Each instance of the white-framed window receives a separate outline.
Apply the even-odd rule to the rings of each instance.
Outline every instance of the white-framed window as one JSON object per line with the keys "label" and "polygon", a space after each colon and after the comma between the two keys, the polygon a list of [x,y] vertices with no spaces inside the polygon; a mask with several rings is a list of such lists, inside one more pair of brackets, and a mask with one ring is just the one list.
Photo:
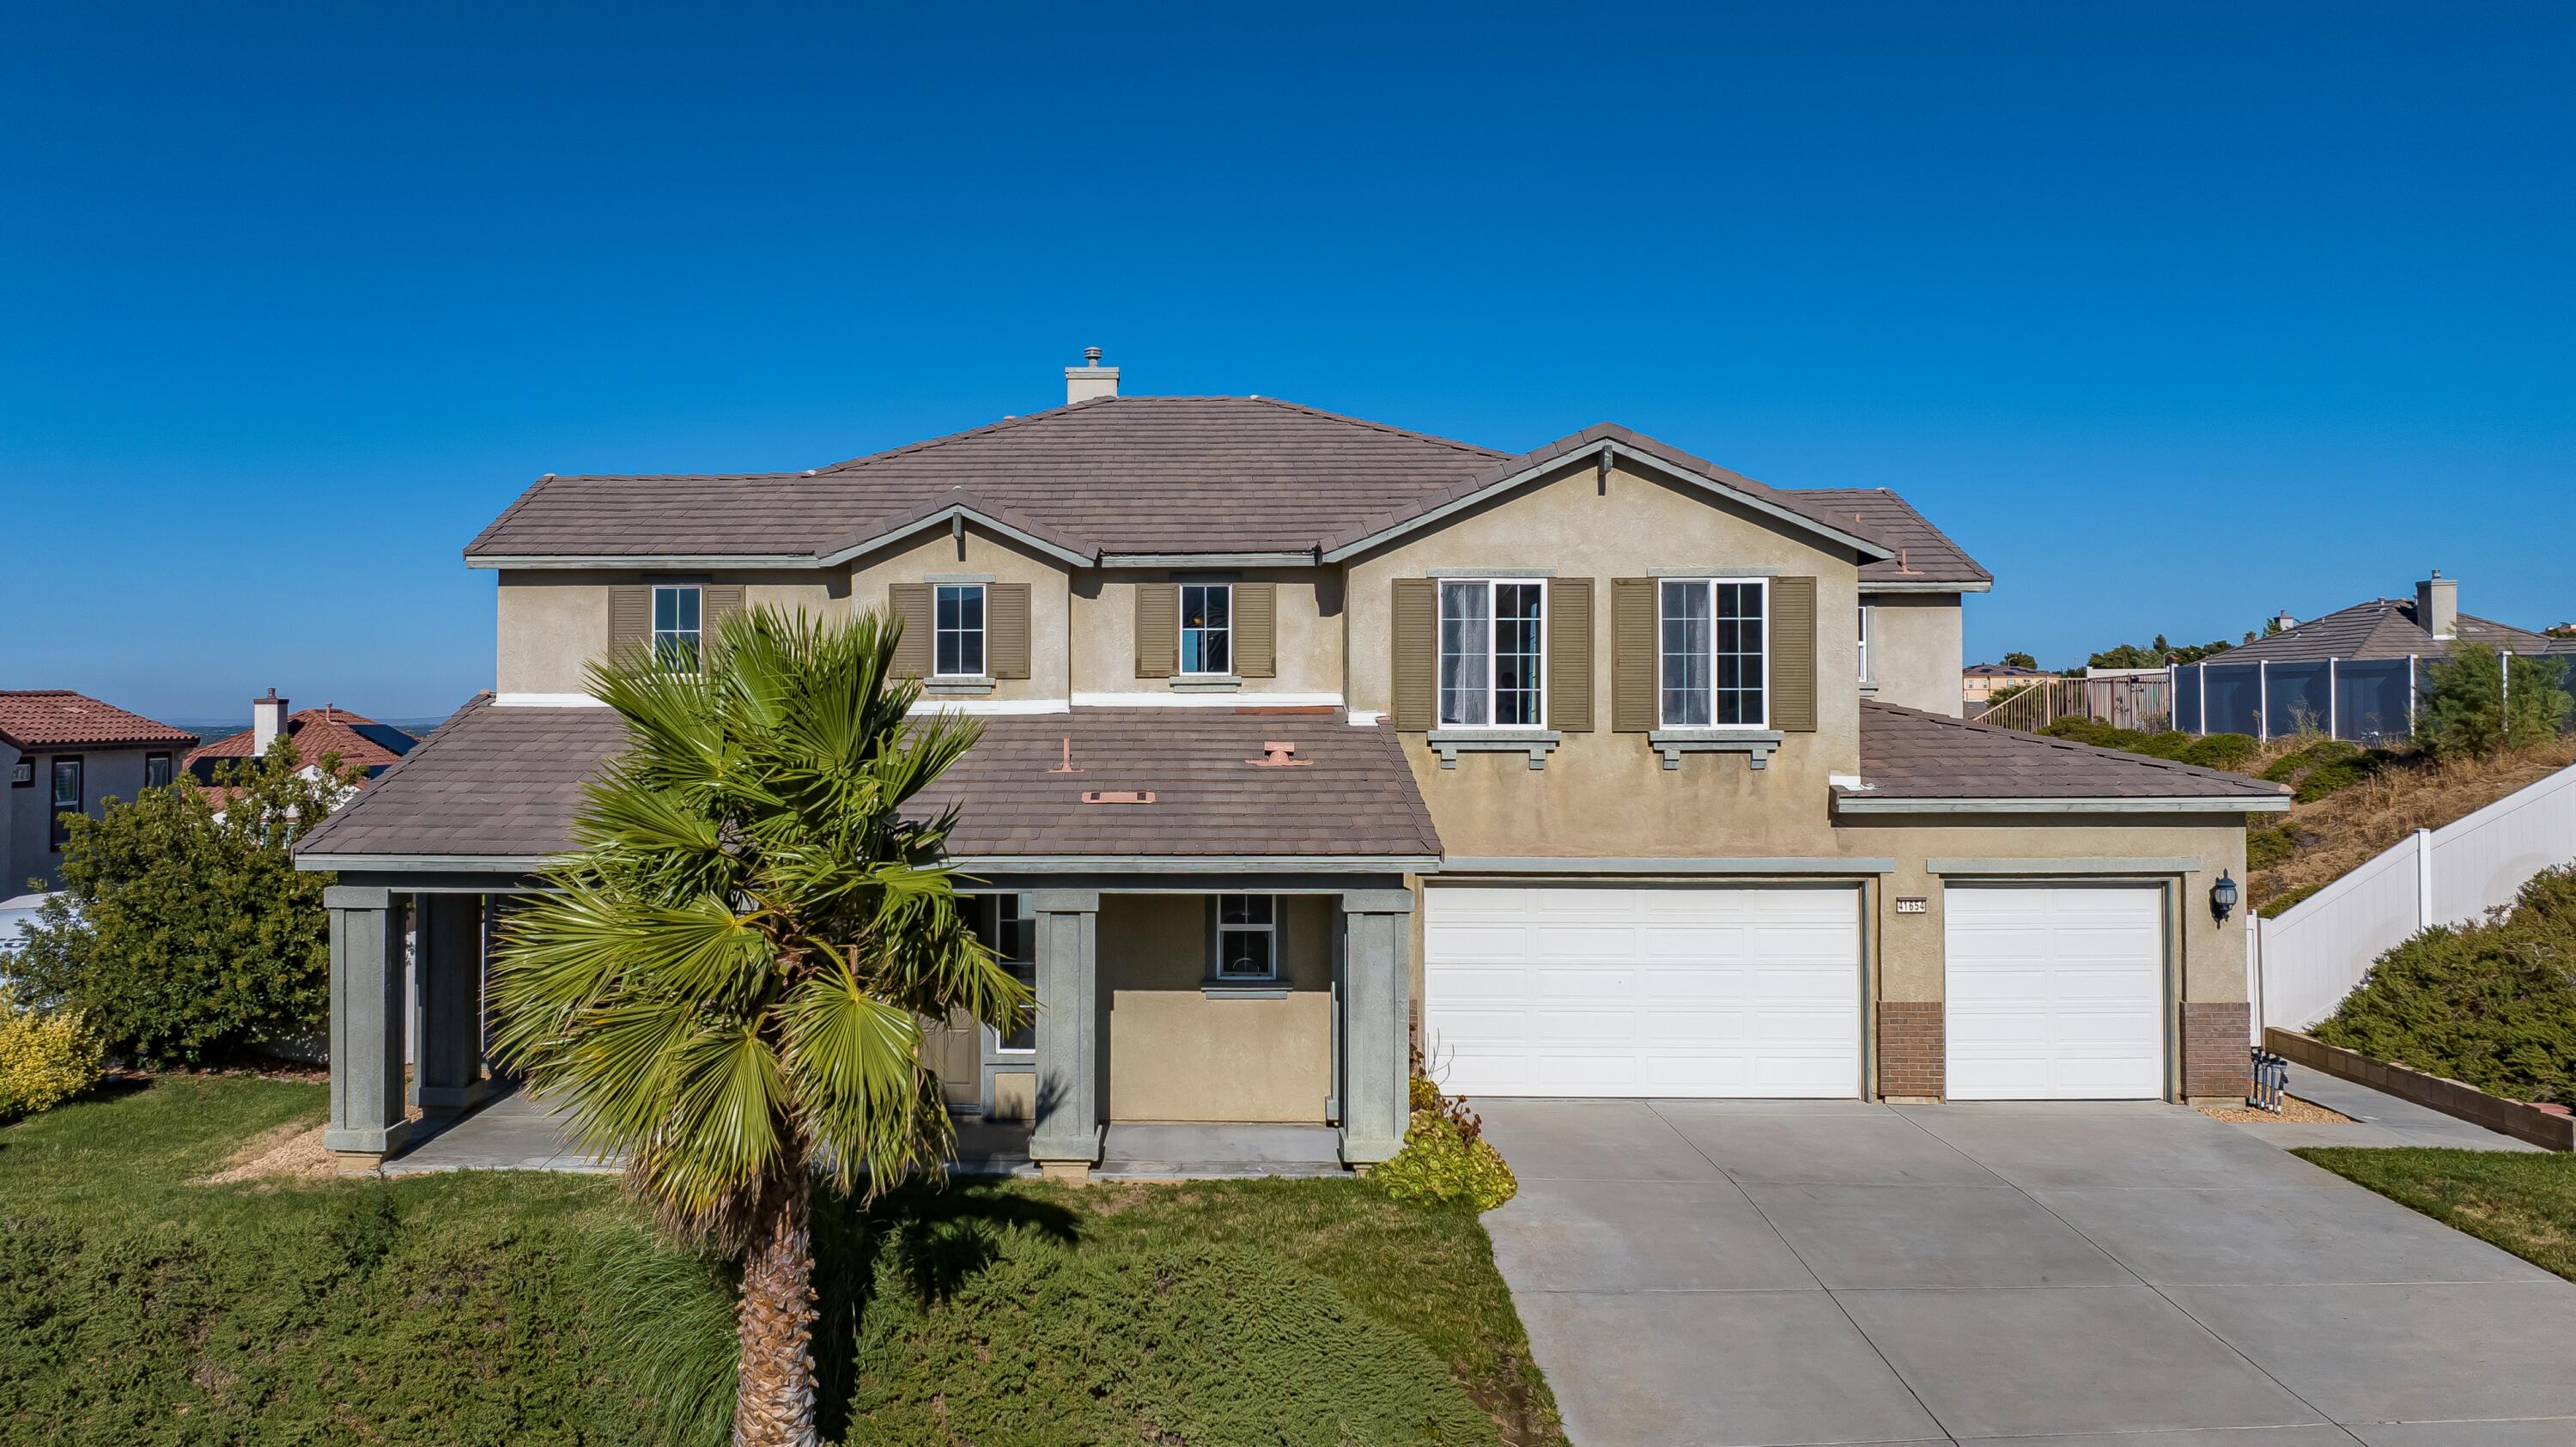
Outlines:
{"label": "white-framed window", "polygon": [[1872,678],[1870,662],[1871,626],[1871,608],[1863,603],[1858,608],[1857,638],[1858,650],[1858,678],[1865,683]]}
{"label": "white-framed window", "polygon": [[1277,899],[1271,895],[1219,895],[1217,913],[1215,977],[1221,980],[1268,980],[1278,978]]}
{"label": "white-framed window", "polygon": [[1179,672],[1186,675],[1227,675],[1231,673],[1231,584],[1184,584],[1179,587],[1180,636],[1179,641]]}
{"label": "white-framed window", "polygon": [[935,585],[934,675],[944,677],[983,677],[986,666],[986,590],[981,583]]}
{"label": "white-framed window", "polygon": [[[985,925],[985,941],[994,949],[1005,969],[1033,992],[1035,987],[1034,921],[1023,912],[1021,895],[1001,894],[984,897],[979,923]],[[1002,1055],[1029,1055],[1036,1051],[1034,1002],[1009,1031],[992,1031],[995,1053]]]}
{"label": "white-framed window", "polygon": [[702,639],[702,589],[695,585],[655,585],[652,591],[653,621],[652,647],[655,658],[671,669],[694,670],[699,664]]}
{"label": "white-framed window", "polygon": [[1663,579],[1659,585],[1660,723],[1665,727],[1767,728],[1767,635],[1769,616],[1767,579]]}
{"label": "white-framed window", "polygon": [[1538,727],[1544,722],[1544,635],[1545,585],[1541,580],[1445,579],[1439,583],[1439,724],[1444,727]]}

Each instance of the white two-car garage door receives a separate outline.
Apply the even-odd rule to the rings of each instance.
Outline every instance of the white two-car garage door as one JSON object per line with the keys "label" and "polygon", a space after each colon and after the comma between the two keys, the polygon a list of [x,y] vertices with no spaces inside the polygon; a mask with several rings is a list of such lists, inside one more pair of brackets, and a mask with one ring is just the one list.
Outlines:
{"label": "white two-car garage door", "polygon": [[1861,1093],[1858,895],[1852,888],[1635,888],[1432,886],[1425,889],[1424,1034],[1448,1090],[1460,1095],[1850,1097]]}
{"label": "white two-car garage door", "polygon": [[2153,887],[1953,887],[1944,891],[1946,982],[1946,1095],[1953,1099],[2155,1099],[2164,1093],[2164,991],[2162,894]]}

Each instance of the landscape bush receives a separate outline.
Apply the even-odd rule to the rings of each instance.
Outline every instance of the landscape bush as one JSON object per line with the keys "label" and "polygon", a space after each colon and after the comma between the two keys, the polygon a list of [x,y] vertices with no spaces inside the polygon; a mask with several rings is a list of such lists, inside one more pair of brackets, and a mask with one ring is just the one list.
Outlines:
{"label": "landscape bush", "polygon": [[92,1089],[104,1075],[103,1049],[73,1010],[42,1012],[0,998],[0,1124],[46,1110]]}
{"label": "landscape bush", "polygon": [[2576,1105],[2576,865],[2544,871],[2525,884],[2512,907],[2483,923],[2426,930],[2382,955],[2352,995],[2312,1033],[2327,1043],[2450,1078],[2511,1099]]}
{"label": "landscape bush", "polygon": [[1371,1169],[1369,1178],[1396,1200],[1414,1204],[1466,1203],[1479,1213],[1496,1208],[1517,1194],[1517,1181],[1503,1157],[1483,1136],[1482,1121],[1462,1100],[1445,1095],[1429,1077],[1417,1050],[1409,1080],[1409,1118],[1405,1143],[1395,1156]]}
{"label": "landscape bush", "polygon": [[2533,747],[2554,738],[2566,724],[2572,708],[2562,659],[2509,656],[2484,643],[2459,643],[2445,657],[2423,664],[2424,696],[2415,724],[2415,737],[2431,754],[2444,759],[2489,757],[2510,750]]}
{"label": "landscape bush", "polygon": [[2089,718],[2062,718],[2041,729],[2042,734],[2089,745],[2145,755],[2230,772],[2242,771],[2261,749],[2259,741],[2249,735],[2230,733],[2201,736],[2170,730],[2155,733],[2118,728],[2103,721]]}
{"label": "landscape bush", "polygon": [[322,895],[333,876],[296,871],[289,849],[336,801],[356,770],[302,778],[289,742],[282,737],[264,759],[224,765],[216,777],[223,802],[185,777],[168,787],[147,789],[134,801],[111,801],[102,818],[72,817],[62,863],[63,890],[49,898],[10,969],[18,999],[75,1008],[111,1051],[150,1068],[220,1062],[254,1053],[266,1041],[310,1035],[325,1027],[328,996],[328,918]]}
{"label": "landscape bush", "polygon": [[2321,739],[2283,755],[2263,770],[2260,777],[2270,782],[2292,784],[2297,803],[2313,803],[2377,774],[2399,756],[2392,750],[2364,747],[2341,740]]}

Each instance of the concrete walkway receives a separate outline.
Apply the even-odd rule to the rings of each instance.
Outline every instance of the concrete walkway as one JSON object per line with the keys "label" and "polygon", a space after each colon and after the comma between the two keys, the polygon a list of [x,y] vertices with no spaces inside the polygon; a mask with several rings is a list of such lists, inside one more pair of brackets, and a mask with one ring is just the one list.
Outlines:
{"label": "concrete walkway", "polygon": [[2542,1148],[2360,1084],[2308,1068],[2293,1067],[2287,1093],[2352,1117],[2354,1123],[2237,1123],[2236,1128],[2285,1149],[2313,1146],[2354,1146],[2377,1147],[2426,1146],[2484,1150],[2537,1152]]}
{"label": "concrete walkway", "polygon": [[1477,1101],[1491,1136],[1521,1176],[1522,1195],[1486,1218],[1500,1265],[1578,1447],[1975,1442],[2012,1437],[2034,1447],[2524,1447],[2576,1442],[2576,1380],[2563,1346],[2576,1332],[2576,1287],[2189,1109],[2156,1104],[1878,1106],[1862,1102]]}

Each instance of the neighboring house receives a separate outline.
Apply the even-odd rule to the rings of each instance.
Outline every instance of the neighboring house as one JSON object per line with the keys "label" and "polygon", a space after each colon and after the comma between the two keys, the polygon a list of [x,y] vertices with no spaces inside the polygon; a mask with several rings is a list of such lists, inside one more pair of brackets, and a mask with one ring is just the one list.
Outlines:
{"label": "neighboring house", "polygon": [[2458,581],[2434,570],[2409,599],[2375,598],[2301,623],[2282,613],[2279,630],[2204,661],[2174,668],[2175,727],[2199,733],[2237,732],[2268,738],[2308,729],[2361,743],[2403,739],[2410,734],[2413,705],[2424,683],[2422,664],[2445,656],[2457,642],[2480,642],[2517,655],[2576,655],[2576,643],[2459,611]]}
{"label": "neighboring house", "polygon": [[183,767],[203,785],[212,785],[219,765],[262,757],[280,733],[288,737],[302,775],[318,779],[320,763],[335,754],[343,765],[364,768],[369,782],[420,743],[409,733],[332,704],[290,713],[290,704],[271,688],[264,697],[252,700],[253,727],[206,744],[187,755]]}
{"label": "neighboring house", "polygon": [[1035,1117],[1030,1153],[1053,1172],[1086,1173],[1113,1121],[1336,1125],[1347,1162],[1384,1160],[1404,1133],[1410,1043],[1465,1096],[2226,1097],[2247,1086],[2243,923],[2213,918],[2213,886],[2242,872],[2246,813],[2287,807],[2278,785],[1958,721],[1961,594],[1989,586],[1987,573],[1891,492],[1776,489],[1607,423],[1517,456],[1261,397],[1117,397],[1114,368],[1068,368],[1069,405],[804,473],[540,478],[466,548],[467,565],[498,573],[497,682],[300,843],[302,867],[334,871],[331,1149],[365,1158],[404,1142],[402,925],[420,921],[423,1107],[453,1111],[478,1097],[474,985],[485,902],[538,886],[535,871],[563,851],[581,786],[624,742],[621,718],[584,695],[584,666],[616,649],[654,649],[688,667],[724,614],[754,605],[835,617],[888,608],[907,626],[897,661],[934,707],[980,714],[984,737],[919,805],[959,810],[951,847],[988,938],[1036,984],[1035,1026],[1011,1035],[950,1029],[937,1048],[957,1108]]}
{"label": "neighboring house", "polygon": [[1978,663],[1961,669],[1960,680],[1963,712],[1973,718],[2000,692],[2055,676],[2045,671],[1997,663]]}
{"label": "neighboring house", "polygon": [[178,755],[198,742],[197,736],[68,690],[0,690],[0,770],[8,784],[0,792],[0,896],[14,895],[28,885],[48,890],[59,886],[61,853],[68,831],[63,815],[78,813],[99,816],[109,796],[131,800],[144,788],[168,785]]}

